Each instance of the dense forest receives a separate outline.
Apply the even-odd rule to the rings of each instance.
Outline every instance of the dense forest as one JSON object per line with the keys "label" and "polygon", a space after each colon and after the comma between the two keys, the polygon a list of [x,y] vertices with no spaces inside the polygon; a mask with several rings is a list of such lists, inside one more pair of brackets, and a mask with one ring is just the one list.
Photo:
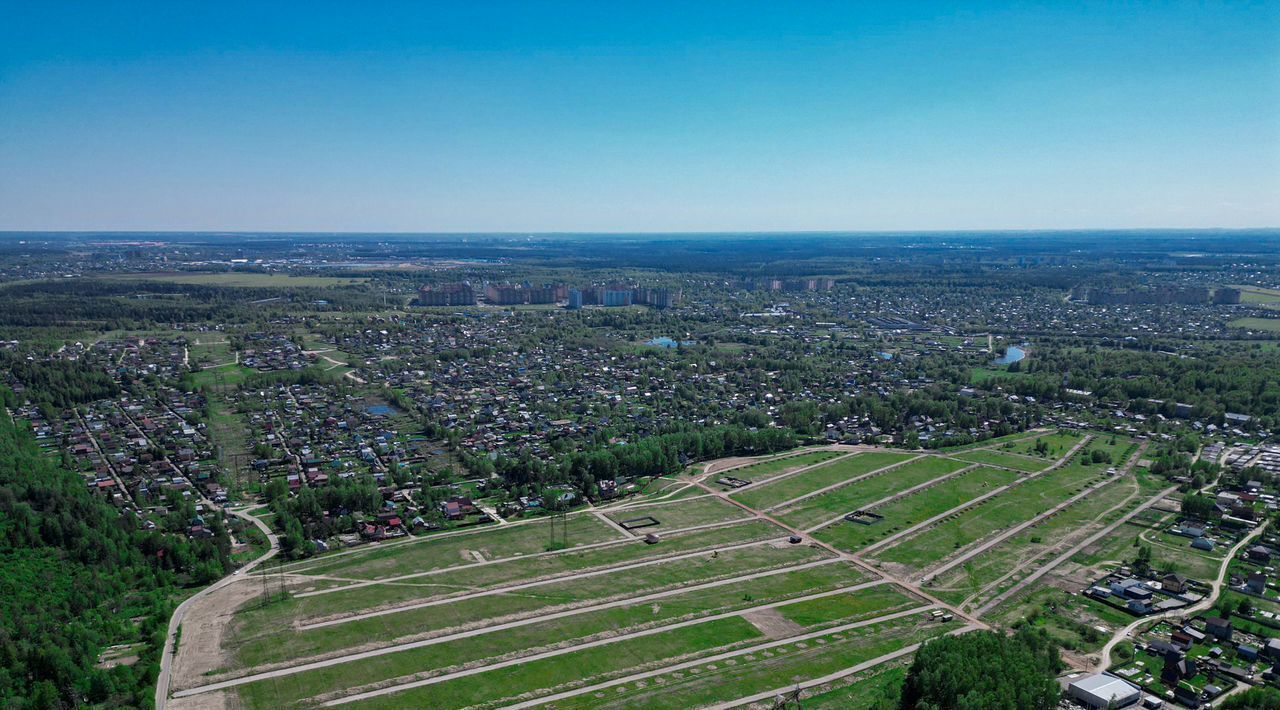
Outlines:
{"label": "dense forest", "polygon": [[900,705],[903,710],[932,710],[944,708],[959,710],[985,710],[989,708],[1018,708],[1028,710],[1050,710],[1056,707],[1061,692],[1055,678],[1061,666],[1057,645],[1045,633],[1024,628],[1011,637],[998,632],[973,632],[957,636],[946,636],[927,643],[917,652],[904,684]]}
{"label": "dense forest", "polygon": [[[0,707],[17,709],[74,707],[87,702],[112,707],[150,707],[159,654],[175,590],[180,585],[206,582],[230,569],[225,529],[214,541],[196,543],[162,529],[147,531],[85,488],[79,476],[62,469],[42,453],[27,430],[5,417],[0,419]],[[136,663],[100,667],[99,655],[108,645],[131,644]]]}

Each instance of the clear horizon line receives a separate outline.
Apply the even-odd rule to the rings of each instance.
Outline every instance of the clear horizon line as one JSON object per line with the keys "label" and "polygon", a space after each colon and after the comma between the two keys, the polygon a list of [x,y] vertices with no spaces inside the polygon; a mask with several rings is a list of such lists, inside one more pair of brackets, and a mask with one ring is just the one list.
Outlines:
{"label": "clear horizon line", "polygon": [[0,235],[39,234],[59,235],[74,234],[102,234],[149,235],[172,234],[211,235],[419,235],[442,236],[467,235],[498,236],[567,236],[704,235],[713,236],[736,235],[888,235],[910,234],[927,235],[933,234],[1036,233],[1126,232],[1251,232],[1280,231],[1280,225],[1262,226],[1211,226],[1197,227],[1175,226],[1125,227],[1039,227],[891,229],[800,229],[720,230],[348,230],[316,230],[177,228],[129,229],[101,228],[65,229],[0,227]]}

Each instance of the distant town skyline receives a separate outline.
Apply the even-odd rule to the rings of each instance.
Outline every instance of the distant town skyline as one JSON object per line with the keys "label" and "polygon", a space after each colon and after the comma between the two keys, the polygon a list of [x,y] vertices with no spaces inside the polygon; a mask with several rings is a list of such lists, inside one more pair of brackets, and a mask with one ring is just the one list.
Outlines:
{"label": "distant town skyline", "polygon": [[1061,4],[953,3],[790,5],[771,3],[387,3],[371,8],[334,3],[222,3],[193,7],[154,3],[75,4],[54,2],[9,6],[0,37],[0,230],[332,232],[619,232],[920,231],[1280,227],[1280,3]]}

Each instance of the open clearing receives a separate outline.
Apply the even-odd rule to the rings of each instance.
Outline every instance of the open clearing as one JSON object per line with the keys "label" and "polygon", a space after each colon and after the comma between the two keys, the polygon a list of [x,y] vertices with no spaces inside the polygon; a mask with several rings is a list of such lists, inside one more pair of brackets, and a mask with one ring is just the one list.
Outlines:
{"label": "open clearing", "polygon": [[879,475],[808,498],[775,511],[776,517],[789,525],[802,529],[806,529],[859,509],[892,495],[952,473],[965,467],[964,463],[937,457],[929,457],[906,463]]}
{"label": "open clearing", "polygon": [[772,507],[806,494],[909,459],[913,455],[885,452],[859,454],[797,474],[731,494],[731,498],[758,510]]}
{"label": "open clearing", "polygon": [[868,525],[842,520],[815,533],[818,538],[842,550],[853,552],[967,502],[995,488],[1011,483],[1018,475],[1001,469],[977,468],[916,493],[887,504],[875,510],[883,519]]}
{"label": "open clearing", "polygon": [[[694,707],[736,702],[767,704],[776,692],[802,685],[819,708],[877,695],[885,679],[896,679],[918,643],[982,625],[965,611],[989,602],[1069,547],[1149,499],[1168,482],[1142,471],[1109,477],[1106,470],[1134,452],[1134,441],[1097,435],[1087,449],[1106,451],[1114,463],[1086,464],[1084,451],[1050,471],[1082,434],[1045,432],[942,453],[808,451],[732,470],[755,483],[741,491],[723,491],[697,467],[671,477],[672,498],[649,497],[569,514],[553,539],[550,518],[484,525],[341,551],[247,575],[229,588],[239,609],[221,611],[222,631],[186,626],[171,689],[173,707],[444,707]],[[1148,532],[1156,556],[1177,551],[1159,530],[1125,525],[1080,556],[1121,556],[1137,534]],[[846,521],[843,516],[858,509],[884,517],[868,525]],[[993,608],[997,617],[1022,604],[1025,595]],[[1038,438],[1051,453],[1034,454]],[[1074,629],[1063,619],[1057,635]]]}
{"label": "open clearing", "polygon": [[922,534],[917,535],[877,552],[875,556],[879,559],[919,569],[940,560],[955,550],[959,550],[989,534],[1032,518],[1082,490],[1101,476],[1101,471],[1095,468],[1068,466],[1026,481],[1002,494],[964,511]]}

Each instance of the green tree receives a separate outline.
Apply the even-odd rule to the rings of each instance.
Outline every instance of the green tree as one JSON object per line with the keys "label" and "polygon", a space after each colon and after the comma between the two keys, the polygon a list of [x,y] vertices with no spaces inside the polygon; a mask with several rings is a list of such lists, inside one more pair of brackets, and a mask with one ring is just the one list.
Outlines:
{"label": "green tree", "polygon": [[1030,710],[1050,710],[1056,706],[1061,691],[1054,678],[1061,666],[1057,645],[1043,632],[1023,628],[1013,636],[992,632],[977,632],[945,637],[929,642],[918,651],[905,681],[900,706],[901,710],[931,710],[945,708],[960,710],[977,710],[989,708],[1024,708]]}

